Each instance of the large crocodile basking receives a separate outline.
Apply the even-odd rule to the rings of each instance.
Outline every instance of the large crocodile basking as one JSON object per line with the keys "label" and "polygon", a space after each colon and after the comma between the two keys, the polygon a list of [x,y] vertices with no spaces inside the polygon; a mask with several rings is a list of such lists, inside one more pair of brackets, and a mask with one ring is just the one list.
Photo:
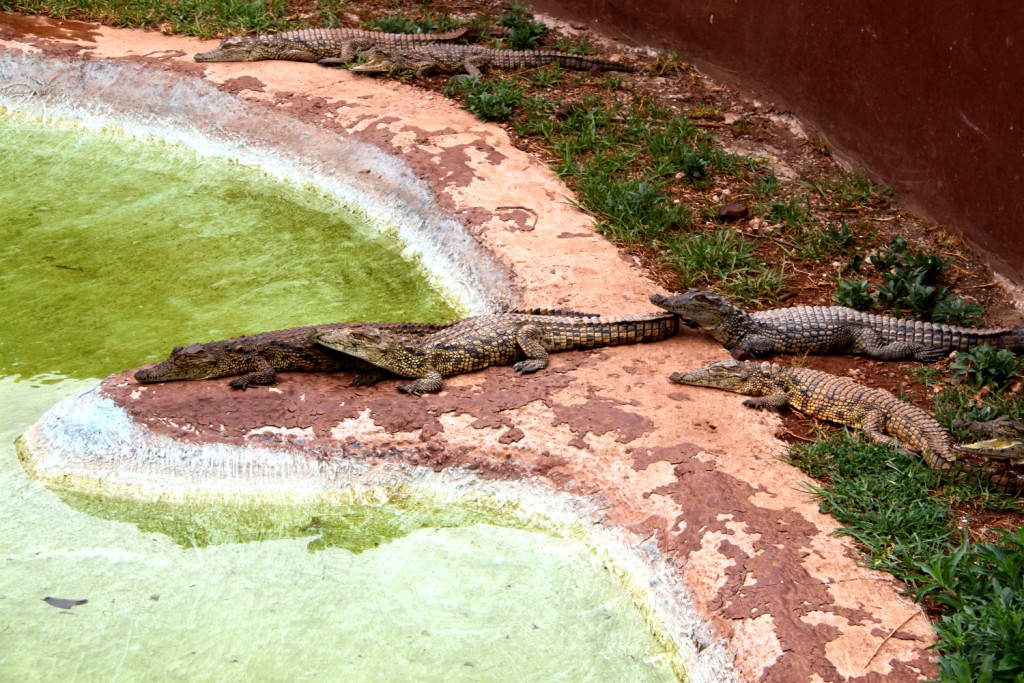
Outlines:
{"label": "large crocodile basking", "polygon": [[702,290],[691,290],[674,296],[653,295],[649,298],[655,305],[696,323],[730,351],[737,359],[775,353],[840,353],[863,354],[875,359],[888,361],[906,359],[933,362],[955,351],[963,351],[984,344],[1017,352],[1024,351],[1024,327],[976,329],[868,314],[844,307],[802,306],[747,313],[720,295]]}
{"label": "large crocodile basking", "polygon": [[547,366],[549,352],[658,341],[674,335],[678,327],[677,316],[661,313],[611,319],[573,315],[550,315],[546,316],[513,313],[476,316],[461,320],[438,332],[417,339],[405,338],[389,330],[373,327],[323,330],[312,336],[316,341],[338,351],[355,356],[390,372],[416,381],[398,387],[400,391],[417,395],[442,390],[442,377],[478,370],[489,366],[515,363],[516,371],[522,373],[536,372]]}
{"label": "large crocodile basking", "polygon": [[997,473],[988,469],[970,466],[957,460],[949,435],[933,417],[916,406],[902,401],[888,391],[866,387],[849,379],[806,368],[793,368],[765,362],[727,360],[713,362],[697,370],[670,374],[670,381],[680,384],[717,388],[755,397],[742,402],[748,407],[780,409],[788,405],[805,415],[861,429],[871,442],[897,445],[907,452],[921,455],[930,467],[940,469],[960,469],[987,482],[994,489],[1016,493],[1024,490],[1024,477],[1011,473]]}
{"label": "large crocodile basking", "polygon": [[194,58],[197,62],[284,60],[317,63],[323,65],[341,65],[352,61],[358,53],[377,48],[399,49],[464,38],[468,32],[465,28],[443,33],[405,34],[345,28],[329,29],[312,28],[282,33],[258,35],[254,37],[233,37],[226,39],[216,48],[208,52],[196,54]]}
{"label": "large crocodile basking", "polygon": [[635,71],[634,67],[619,62],[553,51],[535,50],[520,51],[491,49],[475,45],[447,44],[429,44],[408,47],[404,46],[393,47],[382,45],[363,51],[359,56],[367,61],[352,66],[351,70],[358,72],[385,72],[395,69],[412,69],[418,77],[432,72],[480,74],[483,68],[517,69],[556,64],[564,68],[583,71],[602,70]]}
{"label": "large crocodile basking", "polygon": [[[360,373],[355,380],[357,384],[371,384],[381,375],[378,369],[353,357],[333,351],[313,341],[309,336],[316,331],[343,329],[367,323],[342,322],[325,325],[290,328],[183,347],[175,347],[167,359],[151,367],[138,370],[134,375],[137,382],[148,383],[187,380],[198,380],[240,375],[228,384],[233,388],[242,390],[250,386],[275,384],[277,372],[331,372],[355,370]],[[406,323],[375,323],[378,327],[391,331],[397,335],[422,335],[432,333],[444,328],[446,324]]]}

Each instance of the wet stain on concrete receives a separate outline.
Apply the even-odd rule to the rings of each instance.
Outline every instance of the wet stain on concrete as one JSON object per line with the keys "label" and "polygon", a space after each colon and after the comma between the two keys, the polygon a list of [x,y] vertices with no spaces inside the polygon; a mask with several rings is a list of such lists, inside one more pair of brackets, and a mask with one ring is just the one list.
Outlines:
{"label": "wet stain on concrete", "polygon": [[35,39],[43,39],[63,41],[81,41],[95,43],[99,33],[99,25],[85,22],[70,20],[52,20],[26,15],[0,12],[0,38],[21,40],[29,43]]}

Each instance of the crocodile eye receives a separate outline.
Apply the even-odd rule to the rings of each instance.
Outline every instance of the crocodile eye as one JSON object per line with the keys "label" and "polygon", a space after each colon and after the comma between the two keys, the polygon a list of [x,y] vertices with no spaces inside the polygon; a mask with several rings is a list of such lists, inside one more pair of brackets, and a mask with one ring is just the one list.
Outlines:
{"label": "crocodile eye", "polygon": [[183,347],[179,346],[175,346],[172,350],[172,355],[180,353],[183,349]]}

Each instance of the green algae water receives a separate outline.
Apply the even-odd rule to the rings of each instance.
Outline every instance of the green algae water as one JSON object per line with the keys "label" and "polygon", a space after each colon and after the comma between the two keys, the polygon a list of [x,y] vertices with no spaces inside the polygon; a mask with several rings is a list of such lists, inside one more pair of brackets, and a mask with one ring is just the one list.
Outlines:
{"label": "green algae water", "polygon": [[275,183],[261,173],[219,160],[199,159],[188,150],[34,124],[0,115],[0,228],[4,237],[0,277],[5,323],[0,329],[0,627],[0,679],[24,681],[236,681],[676,681],[674,657],[655,637],[617,579],[594,553],[574,538],[506,524],[489,510],[403,498],[359,507],[324,501],[292,506],[142,503],[55,492],[23,473],[11,442],[55,402],[85,389],[106,374],[164,356],[174,345],[281,327],[350,318],[444,320],[456,314],[393,243],[344,219],[322,195]]}
{"label": "green algae water", "polygon": [[3,294],[5,320],[0,337],[0,374],[28,377],[51,371],[74,377],[99,377],[167,355],[173,346],[267,330],[344,320],[413,320],[437,322],[458,316],[449,303],[430,286],[423,272],[402,256],[401,244],[357,223],[326,196],[276,181],[262,173],[219,158],[201,158],[184,147],[145,143],[116,136],[36,124],[0,114],[0,215],[4,239],[0,249],[0,290]]}

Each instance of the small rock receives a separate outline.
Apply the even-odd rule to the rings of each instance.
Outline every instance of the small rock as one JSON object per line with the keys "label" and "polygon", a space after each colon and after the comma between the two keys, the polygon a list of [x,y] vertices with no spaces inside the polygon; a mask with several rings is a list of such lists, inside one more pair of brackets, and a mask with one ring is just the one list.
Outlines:
{"label": "small rock", "polygon": [[718,215],[721,220],[726,221],[736,221],[745,218],[749,215],[749,209],[744,203],[734,202],[721,205],[718,210]]}

